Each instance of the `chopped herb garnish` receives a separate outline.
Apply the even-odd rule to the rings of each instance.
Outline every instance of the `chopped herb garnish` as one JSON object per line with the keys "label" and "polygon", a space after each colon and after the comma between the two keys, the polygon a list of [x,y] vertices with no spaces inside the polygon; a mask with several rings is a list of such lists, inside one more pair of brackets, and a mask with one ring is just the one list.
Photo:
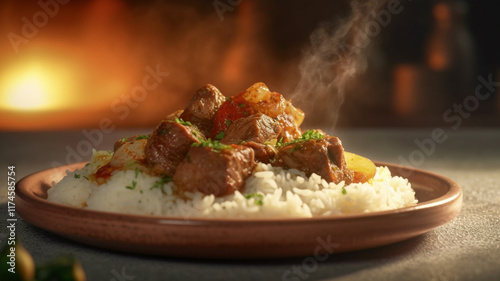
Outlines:
{"label": "chopped herb garnish", "polygon": [[134,179],[132,182],[132,185],[130,186],[126,186],[127,189],[131,189],[132,190],[136,188],[137,183]]}
{"label": "chopped herb garnish", "polygon": [[276,146],[277,147],[281,147],[283,144],[283,137],[282,137],[277,141]]}
{"label": "chopped herb garnish", "polygon": [[140,172],[139,168],[136,168],[135,171],[135,178],[137,178],[137,177]]}
{"label": "chopped herb garnish", "polygon": [[149,139],[150,137],[150,135],[138,135],[136,138],[136,140],[145,139]]}
{"label": "chopped herb garnish", "polygon": [[215,139],[218,140],[222,140],[224,138],[225,134],[225,133],[226,132],[223,131],[219,132],[217,135],[216,133]]}
{"label": "chopped herb garnish", "polygon": [[342,194],[345,195],[347,194],[347,192],[344,186],[342,189]]}
{"label": "chopped herb garnish", "polygon": [[165,135],[167,131],[165,128],[162,128],[158,134],[161,135]]}
{"label": "chopped herb garnish", "polygon": [[240,107],[244,107],[247,105],[243,103],[238,103],[238,106]]}
{"label": "chopped herb garnish", "polygon": [[247,199],[255,198],[254,199],[254,203],[257,205],[262,206],[263,204],[263,198],[264,198],[262,194],[257,193],[253,193],[251,194],[247,194],[243,196]]}
{"label": "chopped herb garnish", "polygon": [[140,193],[143,194],[143,190],[140,190]]}
{"label": "chopped herb garnish", "polygon": [[127,141],[129,139],[126,137],[124,138],[122,138],[121,141],[123,143]]}
{"label": "chopped herb garnish", "polygon": [[85,166],[86,167],[90,165],[90,163],[86,163]]}
{"label": "chopped herb garnish", "polygon": [[86,176],[83,177],[87,180],[88,180],[90,179]]}
{"label": "chopped herb garnish", "polygon": [[226,97],[226,101],[232,101],[232,97]]}
{"label": "chopped herb garnish", "polygon": [[223,144],[216,140],[213,140],[209,139],[205,141],[201,141],[200,143],[195,143],[191,144],[191,146],[204,147],[208,147],[212,149],[212,151],[216,152],[220,152],[221,150],[228,149],[232,149],[234,148],[229,145]]}
{"label": "chopped herb garnish", "polygon": [[155,182],[150,188],[150,190],[157,188],[163,187],[164,184],[169,182],[173,180],[172,177],[165,175],[164,176]]}
{"label": "chopped herb garnish", "polygon": [[79,174],[74,174],[74,178],[78,178],[77,179],[81,177]]}
{"label": "chopped herb garnish", "polygon": [[232,123],[232,121],[228,119],[225,120],[225,125],[229,127]]}
{"label": "chopped herb garnish", "polygon": [[310,139],[316,140],[323,139],[324,137],[324,136],[320,131],[316,130],[308,130],[302,134],[301,138],[305,140],[312,140]]}
{"label": "chopped herb garnish", "polygon": [[202,133],[197,130],[192,130],[193,137],[194,135],[196,138],[197,139],[200,141],[204,141],[205,139],[205,138]]}
{"label": "chopped herb garnish", "polygon": [[191,122],[187,121],[185,121],[181,118],[175,118],[174,120],[175,122],[185,126],[194,126]]}
{"label": "chopped herb garnish", "polygon": [[284,146],[286,145],[299,143],[311,140],[320,140],[324,138],[324,135],[320,132],[316,130],[307,130],[307,131],[303,133],[300,137],[293,140],[289,142],[283,144],[280,146]]}

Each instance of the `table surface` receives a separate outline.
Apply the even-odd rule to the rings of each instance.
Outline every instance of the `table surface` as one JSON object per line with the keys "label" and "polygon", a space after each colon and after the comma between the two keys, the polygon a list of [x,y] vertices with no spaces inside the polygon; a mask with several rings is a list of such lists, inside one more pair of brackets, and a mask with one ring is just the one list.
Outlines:
{"label": "table surface", "polygon": [[[392,245],[350,253],[334,254],[316,266],[304,263],[304,258],[295,258],[271,260],[220,260],[182,259],[171,257],[154,257],[120,253],[87,246],[65,239],[31,225],[19,219],[16,226],[16,235],[38,263],[46,262],[63,255],[72,254],[79,259],[89,280],[500,280],[500,130],[494,128],[446,130],[437,138],[440,128],[420,129],[361,129],[337,130],[333,133],[342,139],[345,149],[368,157],[374,160],[409,165],[447,176],[457,182],[463,188],[464,198],[462,211],[454,220],[423,235]],[[116,130],[105,134],[96,130],[56,132],[0,132],[1,168],[5,171],[0,173],[0,217],[3,225],[7,218],[7,166],[15,165],[17,179],[54,165],[89,160],[87,148],[91,142],[96,149],[111,149],[115,140],[131,135],[145,133],[150,130]],[[5,242],[8,234],[3,226],[0,235],[2,246]],[[297,273],[289,275],[283,275],[290,270]]]}

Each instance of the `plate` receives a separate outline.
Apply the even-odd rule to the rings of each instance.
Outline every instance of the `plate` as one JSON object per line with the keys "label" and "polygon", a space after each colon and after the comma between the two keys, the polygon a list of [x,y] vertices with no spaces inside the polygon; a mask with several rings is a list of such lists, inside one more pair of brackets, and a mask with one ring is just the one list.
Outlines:
{"label": "plate", "polygon": [[314,218],[282,219],[247,219],[243,220],[229,219],[189,219],[170,217],[120,214],[75,208],[47,201],[47,191],[53,182],[65,176],[66,171],[81,168],[85,163],[67,165],[38,172],[24,178],[17,183],[15,200],[17,213],[26,221],[38,227],[75,241],[93,246],[130,253],[179,257],[216,258],[273,258],[311,256],[322,258],[326,255],[372,248],[405,240],[420,235],[448,222],[459,213],[462,203],[462,191],[458,184],[443,176],[426,171],[377,161],[376,166],[387,166],[393,174],[406,177],[411,183],[419,203],[415,206],[393,210],[361,214]]}

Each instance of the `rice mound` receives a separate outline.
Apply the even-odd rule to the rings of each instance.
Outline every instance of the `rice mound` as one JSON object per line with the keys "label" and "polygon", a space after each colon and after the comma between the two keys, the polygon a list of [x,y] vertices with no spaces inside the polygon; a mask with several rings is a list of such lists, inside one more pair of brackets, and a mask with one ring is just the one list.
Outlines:
{"label": "rice mound", "polygon": [[196,192],[184,192],[181,196],[173,182],[163,183],[161,178],[132,170],[115,171],[106,183],[99,185],[94,184],[88,180],[88,176],[95,172],[98,168],[106,163],[109,152],[95,151],[89,164],[81,169],[71,172],[48,191],[48,200],[54,202],[71,206],[110,212],[189,218],[284,218],[315,217],[373,212],[407,207],[417,204],[415,193],[407,179],[396,176],[392,177],[388,167],[378,167],[374,178],[365,183],[356,183],[347,185],[343,182],[337,183],[328,183],[315,173],[308,177],[302,172],[294,169],[288,170],[262,163],[258,163],[251,176],[247,179],[244,190],[222,197],[217,197]]}

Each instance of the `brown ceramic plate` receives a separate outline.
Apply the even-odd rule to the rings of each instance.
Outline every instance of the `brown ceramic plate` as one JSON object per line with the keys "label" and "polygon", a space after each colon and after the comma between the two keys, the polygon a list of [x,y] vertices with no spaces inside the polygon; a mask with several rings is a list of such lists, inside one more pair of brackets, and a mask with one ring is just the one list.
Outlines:
{"label": "brown ceramic plate", "polygon": [[394,175],[404,176],[411,182],[419,202],[416,206],[387,211],[353,215],[303,219],[272,219],[268,220],[256,219],[239,220],[233,219],[190,219],[110,213],[69,207],[47,201],[47,191],[53,181],[58,181],[65,175],[65,171],[81,168],[83,163],[74,164],[42,171],[23,178],[17,185],[16,208],[20,216],[26,221],[36,226],[78,242],[104,248],[134,253],[182,257],[223,258],[249,258],[311,256],[323,257],[327,254],[359,250],[386,245],[420,235],[448,222],[459,213],[462,203],[462,189],[454,182],[446,177],[421,170],[380,162],[376,165],[388,166]]}

